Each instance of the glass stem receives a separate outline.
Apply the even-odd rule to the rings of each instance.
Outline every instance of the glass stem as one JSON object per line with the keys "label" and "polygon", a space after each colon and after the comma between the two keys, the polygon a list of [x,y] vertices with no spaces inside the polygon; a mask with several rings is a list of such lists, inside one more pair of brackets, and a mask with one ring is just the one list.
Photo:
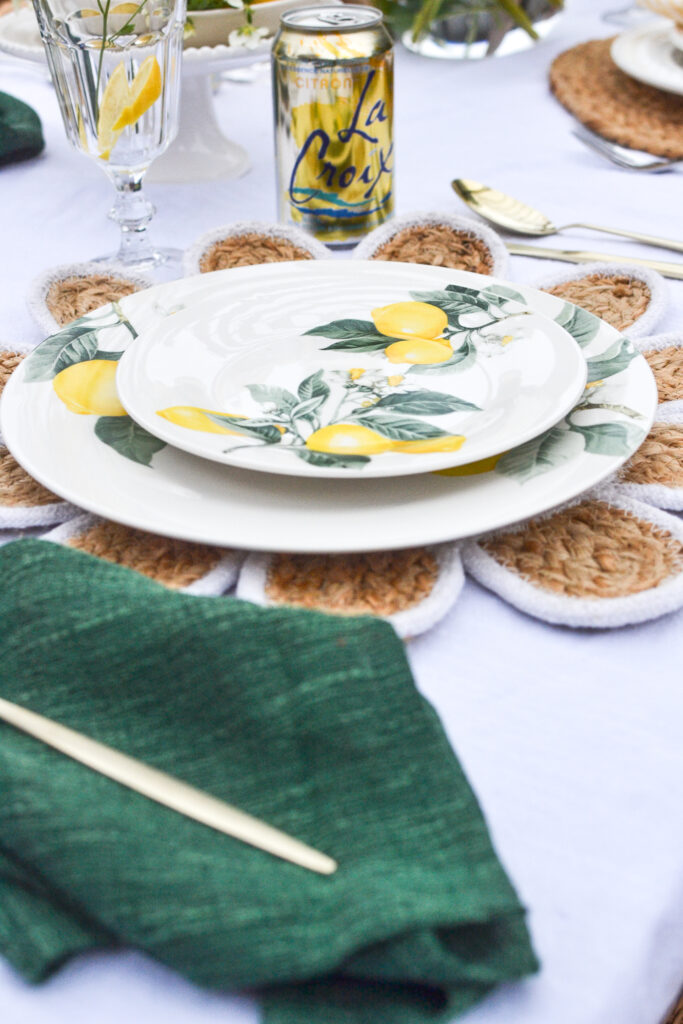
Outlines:
{"label": "glass stem", "polygon": [[112,173],[111,177],[116,189],[116,198],[109,216],[119,224],[121,232],[119,249],[116,257],[118,261],[126,264],[153,263],[156,257],[148,235],[148,226],[155,212],[155,207],[146,199],[142,186],[145,171],[138,173]]}

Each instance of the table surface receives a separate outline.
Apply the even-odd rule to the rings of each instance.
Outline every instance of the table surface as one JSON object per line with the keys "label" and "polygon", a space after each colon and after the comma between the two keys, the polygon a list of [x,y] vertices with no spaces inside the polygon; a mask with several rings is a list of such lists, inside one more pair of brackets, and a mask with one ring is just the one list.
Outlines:
{"label": "table surface", "polygon": [[[533,979],[503,988],[463,1018],[470,1024],[657,1024],[683,980],[683,745],[681,741],[683,612],[634,628],[597,632],[551,627],[523,615],[469,580],[458,604],[438,627],[408,646],[418,685],[436,706],[482,804],[498,850],[526,905],[542,971]],[[548,93],[547,68],[554,54],[582,40],[611,34],[600,13],[626,4],[617,0],[568,0],[568,14],[552,36],[529,53],[485,62],[434,62],[399,51],[396,87],[397,210],[465,211],[448,186],[454,175],[476,178],[538,206],[561,224],[580,218],[663,235],[680,233],[683,173],[643,176],[613,168],[583,148],[570,134],[571,120]],[[3,258],[0,280],[0,346],[37,343],[42,337],[23,304],[31,279],[47,268],[100,255],[117,247],[116,228],[106,219],[111,187],[102,172],[67,147],[53,92],[40,69],[0,55],[0,88],[30,103],[42,117],[47,147],[40,159],[0,171],[0,217]],[[246,998],[202,992],[136,952],[83,957],[40,988],[29,987],[0,962],[0,1006],[5,1024],[112,1024],[126,1018],[157,1024],[251,1024],[258,1019],[258,1006]],[[185,247],[206,230],[244,218],[276,219],[270,86],[266,70],[252,84],[223,84],[215,102],[223,130],[248,148],[254,167],[243,179],[209,184],[149,185],[149,193],[159,210],[153,227],[157,242]],[[576,230],[543,244],[654,256],[658,252]],[[566,265],[515,258],[509,276],[530,282],[561,271]],[[657,329],[673,331],[683,326],[683,283],[669,283],[670,306]]]}

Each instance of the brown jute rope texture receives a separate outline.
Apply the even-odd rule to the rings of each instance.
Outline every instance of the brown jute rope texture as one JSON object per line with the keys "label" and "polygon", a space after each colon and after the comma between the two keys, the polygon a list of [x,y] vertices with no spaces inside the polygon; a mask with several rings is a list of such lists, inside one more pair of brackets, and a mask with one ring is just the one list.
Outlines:
{"label": "brown jute rope texture", "polygon": [[240,235],[232,235],[211,244],[204,253],[199,262],[200,272],[204,273],[226,268],[294,260],[312,260],[311,254],[287,239],[255,233],[248,233]]}
{"label": "brown jute rope texture", "polygon": [[583,43],[559,55],[552,64],[550,72],[550,85],[558,100],[585,125],[604,137],[625,146],[676,159],[683,159],[683,103],[680,97],[643,84],[623,73],[614,63],[610,55],[611,38]]}
{"label": "brown jute rope texture", "polygon": [[477,236],[468,232],[456,230],[447,225],[430,224],[426,225],[416,224],[407,227],[397,233],[373,253],[372,258],[376,260],[407,262],[452,268],[491,275],[493,267],[493,258],[485,242]]}
{"label": "brown jute rope texture", "polygon": [[81,316],[110,302],[114,302],[134,292],[141,290],[138,284],[104,274],[94,274],[86,276],[73,276],[56,281],[50,286],[45,301],[50,312],[60,326],[64,326]]}
{"label": "brown jute rope texture", "polygon": [[651,292],[646,283],[636,278],[620,275],[592,274],[582,278],[556,285],[545,290],[551,294],[570,301],[604,320],[618,330],[624,330],[633,324],[647,309],[651,299]]}
{"label": "brown jute rope texture", "polygon": [[438,577],[438,566],[433,554],[421,548],[404,551],[337,556],[317,555],[276,555],[271,564],[266,585],[266,595],[276,603],[319,609],[338,614],[371,614],[385,616],[413,607],[430,594]]}
{"label": "brown jute rope texture", "polygon": [[59,503],[61,499],[45,488],[25,472],[5,447],[0,447],[0,505],[7,507],[31,507]]}
{"label": "brown jute rope texture", "polygon": [[482,547],[501,564],[537,586],[555,593],[578,598],[612,598],[629,596],[655,587],[683,569],[683,544],[662,529],[603,501],[587,501],[544,519],[533,520],[521,531],[501,534],[482,542]]}
{"label": "brown jute rope texture", "polygon": [[665,1023],[666,1024],[683,1024],[683,993],[682,993],[677,1003],[673,1008]]}
{"label": "brown jute rope texture", "polygon": [[683,348],[672,346],[658,350],[643,353],[653,372],[657,386],[659,402],[683,399]]}
{"label": "brown jute rope texture", "polygon": [[135,570],[173,589],[183,588],[203,577],[216,566],[225,553],[222,549],[200,544],[171,539],[124,526],[106,520],[95,524],[81,534],[69,539],[68,546],[84,551],[106,560]]}
{"label": "brown jute rope texture", "polygon": [[645,440],[623,469],[620,478],[625,482],[643,484],[660,484],[678,487],[683,487],[683,426],[656,422]]}
{"label": "brown jute rope texture", "polygon": [[12,351],[0,351],[0,396],[10,376],[25,357],[24,354]]}

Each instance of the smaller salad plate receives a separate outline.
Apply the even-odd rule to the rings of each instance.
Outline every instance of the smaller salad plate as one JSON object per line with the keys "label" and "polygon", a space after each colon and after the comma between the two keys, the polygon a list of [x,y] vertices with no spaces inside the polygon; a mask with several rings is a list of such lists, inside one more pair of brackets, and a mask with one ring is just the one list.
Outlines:
{"label": "smaller salad plate", "polygon": [[677,48],[673,38],[680,38],[680,32],[674,37],[675,29],[671,22],[663,19],[658,19],[652,22],[624,33],[613,41],[611,49],[612,58],[619,68],[631,77],[637,80],[668,92],[683,95],[683,51]]}
{"label": "smaller salad plate", "polygon": [[142,427],[166,443],[201,457],[245,469],[302,477],[393,477],[422,473],[484,459],[525,442],[557,423],[576,403],[586,384],[587,364],[576,341],[561,325],[529,306],[518,291],[488,281],[476,287],[456,281],[426,289],[411,266],[382,263],[337,263],[325,261],[268,265],[235,270],[213,294],[142,334],[120,359],[116,379],[119,397],[128,414]]}

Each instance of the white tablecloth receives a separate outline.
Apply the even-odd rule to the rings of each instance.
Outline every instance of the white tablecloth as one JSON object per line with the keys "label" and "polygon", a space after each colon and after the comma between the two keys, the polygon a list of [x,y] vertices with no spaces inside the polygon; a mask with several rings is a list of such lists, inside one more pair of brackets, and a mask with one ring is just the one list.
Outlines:
{"label": "white tablecloth", "polygon": [[[472,1024],[657,1024],[683,981],[683,745],[681,741],[683,612],[643,626],[597,633],[552,627],[524,616],[470,581],[456,607],[440,626],[409,646],[418,685],[435,704],[480,799],[500,855],[530,912],[530,926],[543,967],[537,977],[500,990],[464,1018]],[[528,54],[480,63],[431,62],[400,51],[396,87],[397,196],[399,213],[419,209],[464,212],[448,185],[454,175],[474,177],[535,204],[561,223],[581,218],[667,235],[682,235],[683,173],[643,176],[615,169],[583,149],[569,133],[571,120],[547,92],[546,71],[552,56],[574,43],[610,33],[599,12],[621,5],[615,0],[568,0],[568,15],[553,37]],[[0,344],[39,341],[40,333],[25,311],[24,297],[31,279],[46,267],[99,255],[117,246],[116,229],[105,217],[112,196],[105,176],[67,147],[53,92],[37,70],[12,58],[0,58],[0,88],[32,104],[43,120],[47,146],[41,159],[0,171]],[[259,1011],[251,1000],[202,992],[136,953],[84,957],[38,989],[26,985],[0,962],[0,1019],[5,1024],[116,1024],[125,1019],[153,1024],[253,1024]],[[270,87],[266,73],[251,85],[224,85],[217,102],[224,131],[248,147],[254,167],[243,179],[212,184],[156,185],[148,189],[159,210],[153,230],[159,243],[185,246],[204,230],[244,218],[275,219]],[[597,248],[614,253],[659,253],[576,231],[550,244]],[[524,282],[559,271],[563,265],[514,259],[510,276]],[[670,307],[658,330],[683,329],[683,284],[670,283]]]}

